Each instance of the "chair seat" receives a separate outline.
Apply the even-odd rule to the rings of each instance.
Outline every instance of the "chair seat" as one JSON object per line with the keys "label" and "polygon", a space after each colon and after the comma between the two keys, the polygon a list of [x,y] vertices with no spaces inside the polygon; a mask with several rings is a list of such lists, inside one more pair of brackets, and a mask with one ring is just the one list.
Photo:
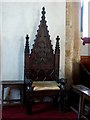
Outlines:
{"label": "chair seat", "polygon": [[59,85],[56,81],[34,81],[32,86],[34,87],[34,91],[48,90],[60,90]]}

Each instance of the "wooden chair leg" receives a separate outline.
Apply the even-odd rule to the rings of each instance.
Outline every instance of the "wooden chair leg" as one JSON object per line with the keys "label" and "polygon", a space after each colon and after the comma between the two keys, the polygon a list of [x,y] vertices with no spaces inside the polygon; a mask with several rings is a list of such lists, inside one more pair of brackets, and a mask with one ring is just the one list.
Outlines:
{"label": "wooden chair leg", "polygon": [[32,104],[33,104],[31,96],[30,95],[27,99],[26,104],[26,108],[27,114],[32,114]]}
{"label": "wooden chair leg", "polygon": [[79,104],[79,109],[78,120],[81,120],[82,115],[84,115],[84,110],[85,106],[83,93],[80,97]]}
{"label": "wooden chair leg", "polygon": [[4,94],[4,85],[2,85],[2,104],[3,106]]}

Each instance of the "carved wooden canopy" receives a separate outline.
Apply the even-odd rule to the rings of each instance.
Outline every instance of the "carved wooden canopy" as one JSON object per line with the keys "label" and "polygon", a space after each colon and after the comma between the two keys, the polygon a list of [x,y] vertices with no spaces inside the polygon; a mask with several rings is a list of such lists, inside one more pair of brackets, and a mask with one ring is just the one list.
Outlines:
{"label": "carved wooden canopy", "polygon": [[30,54],[29,41],[29,37],[27,33],[26,38],[25,53],[25,57],[24,72],[24,76],[31,79],[36,80],[52,80],[51,76],[53,75],[51,74],[57,74],[58,77],[59,75],[59,68],[60,52],[59,41],[60,39],[58,35],[56,39],[56,44],[55,51],[53,50],[50,38],[49,32],[47,28],[49,27],[46,24],[45,15],[46,11],[45,13],[45,9],[43,6],[42,11],[42,15],[40,23],[39,28],[37,31],[36,39],[34,40],[33,49],[32,47],[31,52]]}

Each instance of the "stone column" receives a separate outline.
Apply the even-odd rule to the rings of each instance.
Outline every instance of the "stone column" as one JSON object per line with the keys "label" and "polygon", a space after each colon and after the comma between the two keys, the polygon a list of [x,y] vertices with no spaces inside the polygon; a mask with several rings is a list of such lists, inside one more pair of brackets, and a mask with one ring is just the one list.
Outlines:
{"label": "stone column", "polygon": [[[79,20],[80,16],[80,2],[68,2],[68,0],[67,0],[66,5],[66,34],[65,49],[65,76],[67,80],[67,88],[69,89],[71,85],[75,82],[74,77],[76,73],[74,74],[75,71],[79,72],[79,64],[75,64],[78,62],[79,62],[80,55],[79,50],[80,52],[80,18]],[[77,79],[76,81],[78,81]]]}
{"label": "stone column", "polygon": [[73,39],[72,40],[74,41],[73,48],[73,57],[72,61],[73,69],[73,79],[72,77],[73,81],[73,84],[78,84],[79,82],[79,77],[80,73],[79,75],[80,71],[79,69],[80,63],[79,65],[80,57],[80,34],[81,36],[80,27],[80,19],[81,9],[80,2],[73,2],[72,5],[72,9],[73,7],[72,12],[72,21],[73,31],[72,29],[73,35]]}

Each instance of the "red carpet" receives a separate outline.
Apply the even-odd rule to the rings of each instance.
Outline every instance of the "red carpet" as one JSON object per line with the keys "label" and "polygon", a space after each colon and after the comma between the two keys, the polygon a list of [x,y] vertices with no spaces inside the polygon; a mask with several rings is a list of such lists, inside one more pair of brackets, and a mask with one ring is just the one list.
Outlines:
{"label": "red carpet", "polygon": [[3,108],[2,116],[2,120],[38,120],[36,119],[41,120],[57,120],[55,119],[62,120],[77,120],[77,114],[73,112],[70,112],[62,113],[58,111],[58,108],[54,107],[55,106],[51,104],[53,103],[36,103],[33,107],[33,114],[31,115],[27,115],[26,110],[25,108],[19,105],[11,106],[7,107],[7,106]]}

